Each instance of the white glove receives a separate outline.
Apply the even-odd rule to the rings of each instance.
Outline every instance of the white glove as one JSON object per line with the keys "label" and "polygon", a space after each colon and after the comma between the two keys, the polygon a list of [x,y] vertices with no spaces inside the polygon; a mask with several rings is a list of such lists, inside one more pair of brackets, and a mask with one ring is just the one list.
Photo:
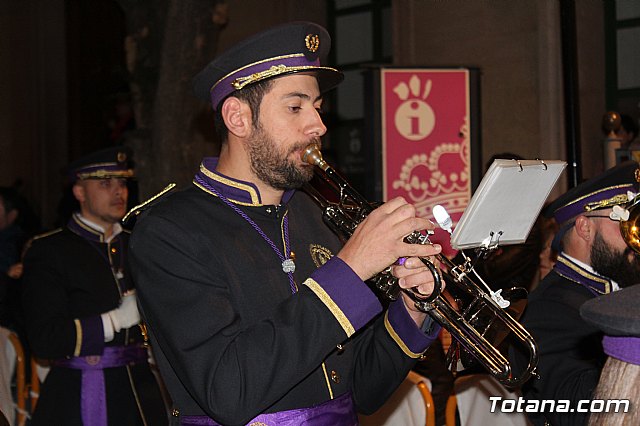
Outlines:
{"label": "white glove", "polygon": [[102,315],[103,326],[105,337],[105,342],[111,341],[116,333],[123,329],[128,328],[137,324],[140,322],[140,315],[137,306],[137,301],[134,289],[123,296],[119,307]]}

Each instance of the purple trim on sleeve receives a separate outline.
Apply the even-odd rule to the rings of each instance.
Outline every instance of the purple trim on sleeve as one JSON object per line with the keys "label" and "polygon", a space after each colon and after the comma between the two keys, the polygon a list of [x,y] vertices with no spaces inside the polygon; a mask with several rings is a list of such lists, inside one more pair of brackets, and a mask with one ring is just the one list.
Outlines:
{"label": "purple trim on sleeve", "polygon": [[[422,353],[430,346],[432,342],[436,340],[441,329],[440,325],[434,322],[431,327],[428,334],[424,332],[418,327],[409,314],[403,301],[400,297],[397,301],[390,303],[387,317],[390,324],[398,336],[413,353]],[[428,316],[425,321],[431,320]]]}
{"label": "purple trim on sleeve", "polygon": [[94,355],[103,353],[104,343],[104,332],[101,315],[80,319],[80,322],[82,330],[82,341],[79,356]]}
{"label": "purple trim on sleeve", "polygon": [[620,336],[622,337],[614,336],[609,336],[605,335],[603,338],[603,348],[605,353],[610,356],[623,361],[637,365],[640,365],[640,337]]}
{"label": "purple trim on sleeve", "polygon": [[381,312],[382,308],[377,298],[374,294],[368,287],[343,260],[336,256],[334,256],[321,267],[316,270],[310,277],[319,284],[332,300],[344,314],[355,329],[358,330],[371,320],[375,316]]}

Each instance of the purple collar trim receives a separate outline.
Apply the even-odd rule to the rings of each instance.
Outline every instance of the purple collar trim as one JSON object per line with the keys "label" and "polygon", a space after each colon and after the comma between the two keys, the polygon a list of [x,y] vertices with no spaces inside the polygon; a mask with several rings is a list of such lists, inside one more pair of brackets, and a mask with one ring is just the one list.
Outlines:
{"label": "purple collar trim", "polygon": [[612,285],[610,280],[604,277],[595,274],[585,269],[573,262],[562,253],[560,253],[557,261],[554,267],[554,271],[561,276],[585,287],[595,295],[600,295],[610,293],[612,289]]}
{"label": "purple collar trim", "polygon": [[84,223],[78,218],[76,214],[73,214],[68,223],[67,222],[67,226],[71,231],[88,240],[101,243],[105,243],[105,238],[103,233],[90,227]]}
{"label": "purple collar trim", "polygon": [[[257,188],[253,183],[241,181],[224,175],[216,171],[218,161],[218,157],[205,157],[202,161],[199,172],[195,176],[204,181],[209,185],[213,187],[222,195],[230,201],[237,204],[252,206],[262,206],[262,202],[261,197]],[[294,190],[288,190],[283,194],[282,203],[287,203],[295,192]],[[202,190],[212,195],[216,195],[201,185],[194,179],[193,183]]]}
{"label": "purple collar trim", "polygon": [[606,354],[616,359],[637,365],[640,365],[640,337],[620,336],[605,336],[603,338],[603,347]]}

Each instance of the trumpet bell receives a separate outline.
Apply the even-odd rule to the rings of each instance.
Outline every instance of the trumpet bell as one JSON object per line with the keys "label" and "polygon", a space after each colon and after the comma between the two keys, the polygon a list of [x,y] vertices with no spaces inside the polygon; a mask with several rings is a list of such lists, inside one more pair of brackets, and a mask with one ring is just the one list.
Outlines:
{"label": "trumpet bell", "polygon": [[640,254],[640,197],[636,197],[632,204],[627,209],[629,212],[629,219],[620,221],[620,232],[627,245],[637,253]]}

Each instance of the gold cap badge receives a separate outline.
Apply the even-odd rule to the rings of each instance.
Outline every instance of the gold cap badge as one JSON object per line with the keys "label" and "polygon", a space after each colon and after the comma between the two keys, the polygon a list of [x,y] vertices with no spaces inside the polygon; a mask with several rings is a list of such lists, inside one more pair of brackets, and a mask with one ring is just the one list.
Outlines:
{"label": "gold cap badge", "polygon": [[306,46],[309,51],[314,53],[318,50],[320,42],[319,36],[316,34],[308,34],[305,38],[305,44]]}

